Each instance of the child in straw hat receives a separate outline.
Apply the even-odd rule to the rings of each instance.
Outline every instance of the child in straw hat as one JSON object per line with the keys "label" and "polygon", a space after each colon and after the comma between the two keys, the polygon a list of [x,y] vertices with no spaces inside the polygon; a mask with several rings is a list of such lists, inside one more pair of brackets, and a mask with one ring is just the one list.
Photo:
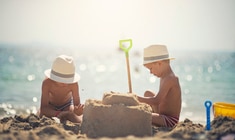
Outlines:
{"label": "child in straw hat", "polygon": [[81,122],[81,117],[83,110],[83,105],[80,104],[80,100],[79,91],[78,81],[80,77],[75,71],[75,67],[74,62],[72,57],[65,55],[61,55],[57,57],[53,63],[52,68],[45,71],[46,78],[42,83],[41,105],[40,108],[40,116],[44,115],[48,117],[58,117],[61,121],[68,120],[72,121],[73,122]]}
{"label": "child in straw hat", "polygon": [[143,63],[146,68],[150,70],[150,73],[160,78],[160,85],[158,93],[156,94],[153,92],[148,90],[144,93],[144,97],[137,96],[139,101],[142,102],[149,104],[152,108],[153,109],[152,118],[152,122],[154,125],[168,127],[174,127],[178,122],[180,116],[181,106],[181,90],[178,78],[174,73],[171,68],[170,64],[170,60],[174,58],[169,57],[168,51],[166,46],[162,45],[153,45],[144,49],[144,63]]}

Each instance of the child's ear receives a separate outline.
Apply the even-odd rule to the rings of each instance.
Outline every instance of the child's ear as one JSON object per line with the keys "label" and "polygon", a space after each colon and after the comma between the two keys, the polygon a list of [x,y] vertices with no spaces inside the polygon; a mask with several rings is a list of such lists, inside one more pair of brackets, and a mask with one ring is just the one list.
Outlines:
{"label": "child's ear", "polygon": [[161,61],[157,61],[159,62],[152,63],[155,65],[160,65]]}

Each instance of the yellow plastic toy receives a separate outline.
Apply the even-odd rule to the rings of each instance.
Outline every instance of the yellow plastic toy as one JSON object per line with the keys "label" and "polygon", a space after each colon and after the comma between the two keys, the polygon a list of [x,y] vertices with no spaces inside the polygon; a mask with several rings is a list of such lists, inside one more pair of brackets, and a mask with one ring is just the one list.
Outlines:
{"label": "yellow plastic toy", "polygon": [[221,102],[217,102],[213,104],[213,107],[214,117],[221,116],[226,116],[230,117],[235,118],[235,104]]}

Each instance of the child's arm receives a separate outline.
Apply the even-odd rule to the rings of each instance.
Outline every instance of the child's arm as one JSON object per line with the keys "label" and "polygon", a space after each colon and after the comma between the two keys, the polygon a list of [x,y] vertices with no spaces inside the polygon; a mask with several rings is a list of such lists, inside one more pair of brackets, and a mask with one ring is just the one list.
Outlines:
{"label": "child's arm", "polygon": [[156,97],[158,96],[150,97],[142,97],[137,95],[138,100],[141,102],[146,103],[150,105],[156,105],[157,103],[158,102]]}
{"label": "child's arm", "polygon": [[142,102],[146,103],[150,105],[158,105],[164,97],[165,96],[166,96],[172,86],[172,79],[168,78],[166,80],[162,81],[160,81],[160,88],[158,93],[153,97],[143,97],[137,96],[139,101]]}
{"label": "child's arm", "polygon": [[175,82],[174,83],[175,79],[174,81],[175,78],[171,76],[169,76],[163,79],[160,79],[160,85],[158,94],[154,97],[155,99],[155,104],[160,104],[158,103],[162,102],[162,99],[166,99],[165,96],[167,96],[170,90],[173,86]]}
{"label": "child's arm", "polygon": [[83,114],[83,109],[84,105],[81,105],[80,100],[79,92],[79,88],[78,83],[74,83],[72,86],[72,91],[74,103],[74,113],[79,116]]}
{"label": "child's arm", "polygon": [[78,83],[74,83],[74,85],[73,83],[71,89],[72,87],[72,94],[75,107],[76,106],[80,105],[80,99],[79,92],[79,88]]}

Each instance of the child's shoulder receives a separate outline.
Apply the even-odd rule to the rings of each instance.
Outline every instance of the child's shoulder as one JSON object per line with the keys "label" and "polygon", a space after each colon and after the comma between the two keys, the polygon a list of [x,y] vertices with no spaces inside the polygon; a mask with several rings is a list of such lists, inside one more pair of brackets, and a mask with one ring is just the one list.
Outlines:
{"label": "child's shoulder", "polygon": [[170,74],[165,78],[168,80],[178,80],[178,77],[173,73],[171,74]]}
{"label": "child's shoulder", "polygon": [[173,74],[171,74],[167,76],[164,81],[166,81],[164,82],[168,84],[173,83],[171,84],[178,83],[179,82],[179,78]]}
{"label": "child's shoulder", "polygon": [[46,78],[43,80],[43,84],[49,85],[47,84],[52,84],[52,80],[48,78]]}

